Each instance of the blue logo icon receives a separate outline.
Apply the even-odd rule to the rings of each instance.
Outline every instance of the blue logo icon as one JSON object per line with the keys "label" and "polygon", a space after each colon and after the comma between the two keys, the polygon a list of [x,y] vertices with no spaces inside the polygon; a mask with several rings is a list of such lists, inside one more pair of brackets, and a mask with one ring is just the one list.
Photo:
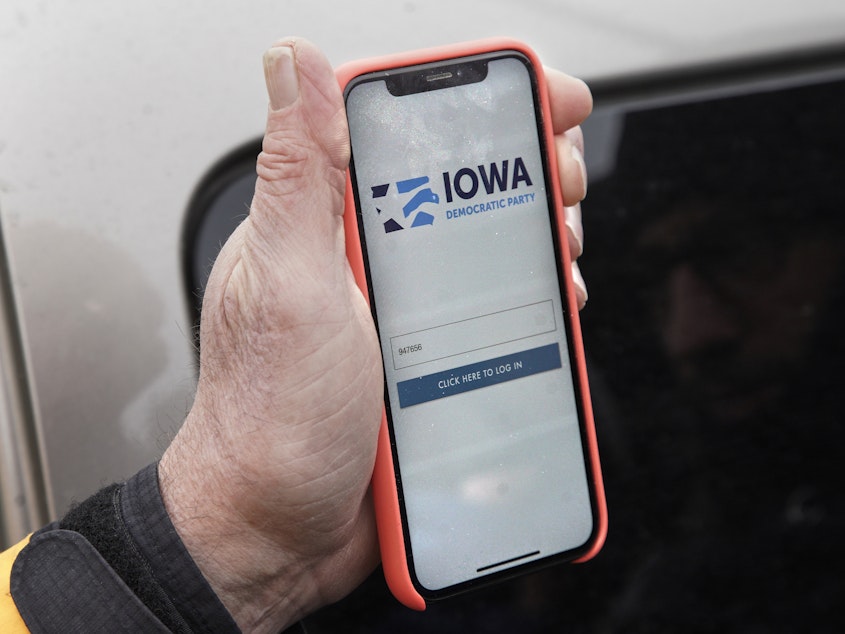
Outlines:
{"label": "blue logo icon", "polygon": [[[394,218],[390,218],[382,223],[386,233],[402,230],[408,225],[405,221],[410,220],[410,228],[434,224],[434,215],[419,209],[425,204],[439,204],[439,196],[426,186],[429,182],[429,176],[418,177],[402,180],[395,183],[397,191],[400,195],[411,195],[405,198],[406,202],[402,205],[403,221],[402,225]],[[371,187],[373,199],[386,198],[390,185],[390,183]],[[380,215],[383,210],[376,206],[376,210]]]}

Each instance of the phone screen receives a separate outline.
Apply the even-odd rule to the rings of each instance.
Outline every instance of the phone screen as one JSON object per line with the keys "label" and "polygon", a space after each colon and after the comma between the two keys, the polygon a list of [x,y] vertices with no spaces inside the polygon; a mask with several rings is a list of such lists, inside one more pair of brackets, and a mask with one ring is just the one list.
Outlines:
{"label": "phone screen", "polygon": [[352,175],[373,308],[384,359],[387,408],[412,577],[429,596],[538,560],[571,554],[589,542],[595,527],[578,402],[573,381],[559,261],[539,127],[535,84],[527,60],[518,53],[501,53],[363,76],[349,84],[346,100],[352,147]]}

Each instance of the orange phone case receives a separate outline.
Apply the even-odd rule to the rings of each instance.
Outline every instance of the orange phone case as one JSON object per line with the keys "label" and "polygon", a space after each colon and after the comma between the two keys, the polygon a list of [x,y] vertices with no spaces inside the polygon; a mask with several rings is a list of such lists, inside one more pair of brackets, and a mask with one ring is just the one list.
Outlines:
{"label": "orange phone case", "polygon": [[[372,485],[383,570],[388,586],[395,597],[406,606],[418,610],[426,609],[426,602],[413,585],[410,574],[403,530],[390,436],[385,411],[383,411]],[[508,38],[493,38],[482,40],[355,61],[343,65],[335,71],[342,90],[357,76],[373,72],[504,50],[518,51],[529,58],[536,72],[543,119],[546,147],[555,148],[546,83],[541,63],[533,50],[520,41]],[[587,553],[573,562],[584,562],[595,556],[603,545],[607,531],[607,511],[587,376],[580,323],[570,267],[562,266],[565,281],[575,362],[574,368],[581,389],[588,454],[595,497],[597,524],[594,540]],[[369,293],[359,233],[351,176],[347,173],[344,222],[347,256],[357,284],[369,303]],[[570,260],[556,156],[552,150],[547,156],[559,232],[558,239],[564,263]]]}

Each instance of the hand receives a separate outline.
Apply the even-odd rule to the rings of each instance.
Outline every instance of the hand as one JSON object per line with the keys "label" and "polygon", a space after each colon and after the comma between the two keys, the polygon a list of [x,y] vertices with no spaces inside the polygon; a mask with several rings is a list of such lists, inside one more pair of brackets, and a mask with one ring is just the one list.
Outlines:
{"label": "hand", "polygon": [[[374,517],[368,491],[383,403],[383,375],[378,342],[368,306],[355,284],[346,260],[342,220],[346,169],[350,154],[348,132],[341,94],[329,62],[312,44],[298,38],[282,41],[264,56],[270,108],[251,213],[223,247],[207,285],[202,311],[200,376],[195,402],[183,426],[159,465],[163,498],[177,531],[215,591],[244,631],[276,632],[302,616],[351,592],[379,562]],[[580,254],[581,223],[577,205],[586,189],[578,125],[591,110],[591,96],[583,83],[558,73],[548,74],[573,257]]]}

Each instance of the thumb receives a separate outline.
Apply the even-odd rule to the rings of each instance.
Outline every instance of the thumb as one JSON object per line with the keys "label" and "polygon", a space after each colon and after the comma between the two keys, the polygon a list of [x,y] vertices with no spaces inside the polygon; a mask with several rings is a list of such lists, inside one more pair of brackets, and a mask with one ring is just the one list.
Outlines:
{"label": "thumb", "polygon": [[264,55],[264,68],[270,102],[266,129],[262,150],[257,162],[258,179],[251,212],[252,222],[262,226],[258,233],[275,237],[289,235],[297,241],[333,237],[343,210],[343,197],[345,189],[345,172],[350,156],[348,131],[341,93],[335,75],[326,57],[311,42],[298,38],[289,38],[276,44]]}
{"label": "thumb", "polygon": [[263,146],[255,167],[258,177],[249,215],[222,248],[210,276],[205,293],[203,313],[204,348],[218,344],[209,340],[224,332],[245,329],[283,329],[293,323],[313,321],[327,305],[347,307],[352,285],[345,254],[343,216],[346,173],[350,153],[348,132],[343,101],[337,79],[326,57],[309,41],[290,37],[269,49],[263,59],[270,103]]}

